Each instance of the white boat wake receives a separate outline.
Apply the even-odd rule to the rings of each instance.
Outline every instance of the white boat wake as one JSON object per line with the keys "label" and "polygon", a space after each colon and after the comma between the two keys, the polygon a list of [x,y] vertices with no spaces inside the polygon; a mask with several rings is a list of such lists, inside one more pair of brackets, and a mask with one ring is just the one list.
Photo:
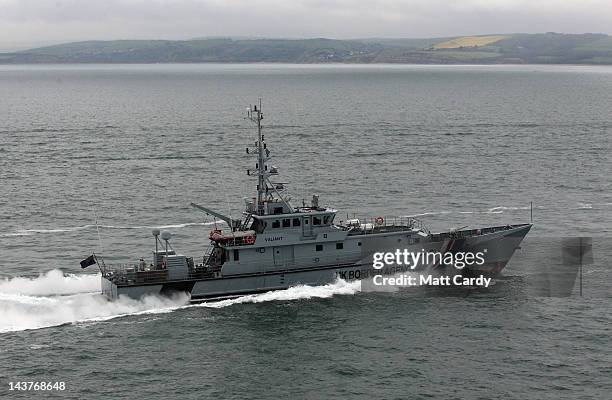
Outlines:
{"label": "white boat wake", "polygon": [[182,294],[171,298],[155,296],[148,296],[138,300],[122,297],[115,301],[109,301],[100,294],[100,274],[66,275],[60,270],[53,270],[33,278],[19,277],[0,280],[0,333],[12,332],[86,322],[103,321],[125,316],[134,315],[167,313],[179,309],[198,307],[204,307],[217,309],[239,304],[268,302],[269,301],[288,301],[317,298],[329,298],[335,295],[352,295],[361,291],[361,282],[338,280],[327,285],[315,286],[299,285],[288,289],[238,297],[231,299],[190,305],[188,295]]}
{"label": "white boat wake", "polygon": [[352,295],[361,291],[361,281],[352,281],[348,282],[340,279],[332,283],[320,286],[299,285],[283,290],[272,291],[259,294],[247,295],[231,299],[204,303],[193,305],[198,307],[221,308],[237,304],[252,303],[258,303],[272,301],[286,301],[317,298],[329,298],[335,295]]}
{"label": "white boat wake", "polygon": [[39,296],[52,295],[63,295],[83,293],[99,292],[100,288],[100,274],[81,274],[83,275],[69,274],[65,275],[62,271],[56,269],[47,272],[33,278],[24,277],[6,278],[0,281],[0,295],[11,294]]}
{"label": "white boat wake", "polygon": [[124,298],[111,302],[99,294],[100,286],[100,275],[64,275],[60,270],[53,270],[34,278],[17,277],[0,281],[0,333],[10,332],[49,327],[73,323],[99,321],[130,315],[170,312],[186,304],[189,300],[187,294],[170,298],[151,296],[138,300]]}
{"label": "white boat wake", "polygon": [[[45,234],[68,233],[76,232],[84,230],[95,230],[97,225],[91,224],[87,224],[82,226],[66,227],[44,228],[21,229],[14,232],[2,233],[0,237],[8,237],[29,236],[37,234]],[[138,225],[134,226],[120,225],[98,225],[98,229],[136,230],[141,229],[177,229],[198,226],[207,226],[214,225],[215,222],[188,222],[190,223],[181,223],[165,225]],[[216,223],[223,226],[224,222],[216,222]]]}

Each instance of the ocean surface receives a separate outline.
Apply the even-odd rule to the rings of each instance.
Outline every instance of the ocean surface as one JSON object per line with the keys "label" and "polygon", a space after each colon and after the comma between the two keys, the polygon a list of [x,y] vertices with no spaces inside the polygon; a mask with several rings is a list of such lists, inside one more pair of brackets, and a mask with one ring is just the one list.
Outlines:
{"label": "ocean surface", "polygon": [[[612,393],[612,271],[612,67],[557,66],[137,65],[0,66],[0,398],[147,399],[257,398],[458,399],[604,399]],[[245,197],[254,195],[255,183],[244,171],[254,163],[243,150],[255,140],[253,127],[244,119],[246,107],[262,98],[266,141],[296,203],[317,193],[323,204],[339,209],[339,216],[416,215],[434,230],[529,222],[532,202],[534,227],[501,276],[491,288],[435,290],[415,287],[384,293],[363,293],[358,282],[339,281],[322,287],[300,287],[214,303],[189,305],[186,298],[107,301],[100,297],[95,265],[83,271],[78,263],[94,251],[103,253],[107,263],[131,262],[151,255],[153,227],[171,231],[175,249],[198,259],[206,247],[212,220],[188,205],[193,201],[238,217]],[[582,269],[582,297],[578,269],[564,269],[560,256],[563,237],[592,237],[592,252]],[[10,391],[10,381],[65,382],[65,391]]]}

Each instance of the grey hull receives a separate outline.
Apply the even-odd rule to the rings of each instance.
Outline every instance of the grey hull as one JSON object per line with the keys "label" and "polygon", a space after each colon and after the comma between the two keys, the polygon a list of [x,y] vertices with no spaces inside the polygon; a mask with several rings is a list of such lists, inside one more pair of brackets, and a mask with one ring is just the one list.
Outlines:
{"label": "grey hull", "polygon": [[[120,285],[102,277],[102,294],[111,299],[116,299],[123,295],[133,298],[139,298],[146,295],[168,295],[178,292],[189,293],[192,301],[232,297],[248,294],[286,289],[298,285],[309,285],[314,286],[332,283],[338,279],[351,280],[367,279],[375,274],[394,274],[411,270],[403,266],[392,266],[376,271],[372,266],[372,256],[374,252],[392,251],[398,248],[405,248],[412,252],[425,251],[442,251],[448,244],[449,238],[443,234],[431,236],[417,243],[410,243],[405,232],[400,232],[381,235],[372,235],[366,238],[354,238],[363,242],[363,256],[350,262],[341,262],[333,264],[304,266],[300,267],[282,266],[282,268],[271,266],[258,271],[241,274],[223,274],[213,278],[172,280],[163,282],[139,283]],[[503,269],[531,227],[529,223],[504,230],[465,236],[461,242],[461,251],[484,252],[484,264],[457,270],[451,267],[454,273],[466,275],[485,275],[493,278]],[[432,266],[419,264],[414,269],[418,271]]]}

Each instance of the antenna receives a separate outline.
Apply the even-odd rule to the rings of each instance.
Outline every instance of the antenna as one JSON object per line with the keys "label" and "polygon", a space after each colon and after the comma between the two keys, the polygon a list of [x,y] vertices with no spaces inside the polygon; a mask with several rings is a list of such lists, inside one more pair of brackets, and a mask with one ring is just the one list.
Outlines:
{"label": "antenna", "polygon": [[[267,148],[262,131],[262,126],[261,122],[264,118],[262,110],[262,101],[259,97],[259,105],[250,106],[247,110],[247,118],[257,125],[258,139],[255,143],[257,154],[256,172],[258,177],[257,192],[257,202],[256,211],[257,215],[265,215],[266,211],[265,205],[269,198],[273,197],[272,193],[276,193],[280,201],[292,212],[294,211],[288,201],[278,191],[273,183],[269,179],[269,175],[277,175],[278,171],[274,169],[274,173],[268,170],[266,163],[270,158],[270,152]],[[248,175],[256,171],[247,170]]]}
{"label": "antenna", "polygon": [[158,229],[153,229],[152,232],[152,234],[155,238],[155,252],[156,256],[154,257],[157,257],[158,249],[158,243],[159,239],[158,238],[160,234],[160,230]]}
{"label": "antenna", "polygon": [[[257,191],[257,214],[262,216],[265,212],[265,208],[264,205],[266,193],[265,171],[264,140],[262,133],[261,121],[263,118],[261,98],[259,98],[259,107],[250,105],[247,109],[247,118],[257,125],[258,135],[258,140],[255,142],[257,154],[257,161],[256,166],[258,178]],[[247,170],[247,174],[250,174],[250,170]],[[248,148],[246,153],[249,154]]]}
{"label": "antenna", "polygon": [[580,241],[579,246],[580,250],[579,254],[580,258],[580,271],[579,269],[580,275],[580,297],[584,296],[583,295],[583,241],[581,236],[579,240]]}
{"label": "antenna", "polygon": [[100,249],[100,253],[103,253],[103,248],[102,244],[101,239],[98,222],[97,215],[95,209],[95,207],[92,207],[92,208],[94,215],[95,224],[98,238],[98,244]]}
{"label": "antenna", "polygon": [[[221,182],[222,188],[225,193],[227,206],[228,210],[228,215],[230,219],[231,223],[229,225],[233,236],[234,234],[235,229],[234,226],[234,220],[232,219],[231,208],[228,192],[224,182],[222,180]],[[216,219],[215,221],[215,227],[216,225]]]}

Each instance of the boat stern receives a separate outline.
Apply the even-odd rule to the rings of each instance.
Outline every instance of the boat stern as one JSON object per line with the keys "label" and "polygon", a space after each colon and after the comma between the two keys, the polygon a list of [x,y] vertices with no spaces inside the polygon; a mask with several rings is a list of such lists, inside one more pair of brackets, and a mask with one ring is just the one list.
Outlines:
{"label": "boat stern", "polygon": [[103,276],[101,278],[101,291],[102,295],[103,295],[110,300],[116,300],[118,297],[118,289],[116,284]]}

